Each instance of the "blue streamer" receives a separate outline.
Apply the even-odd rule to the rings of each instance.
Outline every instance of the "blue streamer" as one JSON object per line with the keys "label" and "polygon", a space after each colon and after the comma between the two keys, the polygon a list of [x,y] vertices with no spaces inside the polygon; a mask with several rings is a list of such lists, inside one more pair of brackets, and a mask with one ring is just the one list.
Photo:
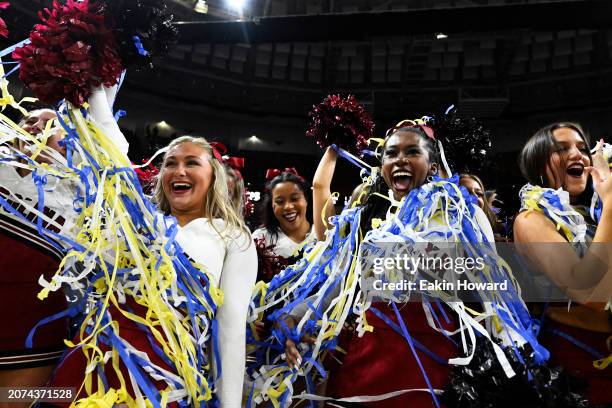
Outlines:
{"label": "blue streamer", "polygon": [[135,35],[135,36],[132,37],[132,39],[136,48],[138,51],[139,55],[144,56],[149,56],[149,55],[148,51],[146,51],[142,44],[140,37]]}
{"label": "blue streamer", "polygon": [[138,365],[133,362],[131,358],[132,355],[127,354],[125,349],[120,339],[110,330],[106,330],[110,340],[110,345],[118,352],[121,357],[122,362],[124,363],[129,372],[136,380],[139,386],[155,408],[161,408],[160,402],[158,400],[159,393],[154,384],[153,384],[145,378],[143,373]]}
{"label": "blue streamer", "polygon": [[[434,353],[421,343],[417,340],[413,338],[412,340],[416,348],[417,348],[429,357],[438,363],[446,366],[449,364],[446,360]],[[378,318],[382,320],[397,333],[404,338],[403,330],[395,323],[375,307],[372,306],[368,309],[373,312]],[[398,317],[401,318],[401,315]]]}
{"label": "blue streamer", "polygon": [[568,334],[562,331],[557,329],[550,328],[545,330],[546,331],[559,336],[570,342],[581,349],[590,354],[593,358],[598,360],[607,357],[595,349],[583,342],[582,342]]}
{"label": "blue streamer", "polygon": [[414,357],[419,367],[427,385],[429,389],[433,400],[437,408],[440,408],[440,404],[432,386],[425,370],[416,352],[414,345],[414,339],[412,339],[403,321],[395,303],[392,301],[391,305],[395,313],[399,323],[402,332],[404,337],[407,341],[410,347]]}
{"label": "blue streamer", "polygon": [[339,156],[344,158],[353,164],[362,169],[366,171],[366,174],[370,175],[371,174],[371,170],[370,168],[365,166],[354,158],[351,154],[347,152],[343,149],[338,148],[335,144],[330,146],[337,152]]}
{"label": "blue streamer", "polygon": [[125,110],[121,110],[116,111],[114,115],[114,119],[116,123],[117,122],[122,118],[126,116],[127,116],[127,112]]}
{"label": "blue streamer", "polygon": [[20,48],[30,43],[30,38],[23,40],[22,41],[0,51],[0,58],[2,58],[6,56],[7,55],[12,54],[15,49]]}
{"label": "blue streamer", "polygon": [[14,67],[8,72],[3,76],[3,78],[7,78],[8,77],[15,72],[20,68],[20,65],[17,65]]}

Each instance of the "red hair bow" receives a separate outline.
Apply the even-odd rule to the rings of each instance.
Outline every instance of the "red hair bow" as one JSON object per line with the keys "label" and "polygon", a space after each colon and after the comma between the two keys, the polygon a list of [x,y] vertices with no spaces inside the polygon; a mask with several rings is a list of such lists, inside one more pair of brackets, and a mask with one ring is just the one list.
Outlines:
{"label": "red hair bow", "polygon": [[219,142],[210,142],[210,146],[212,147],[212,152],[214,157],[221,163],[223,163],[223,159],[222,155],[227,154],[227,147],[223,144]]}
{"label": "red hair bow", "polygon": [[244,167],[245,159],[241,157],[226,157],[228,158],[224,158],[223,163],[226,164],[233,169],[237,171],[241,171]]}
{"label": "red hair bow", "polygon": [[397,130],[401,128],[408,128],[412,127],[415,128],[419,128],[430,138],[435,140],[434,132],[433,128],[423,123],[423,119],[418,119],[416,120],[403,120],[399,122],[391,128],[386,131],[386,136],[388,136]]}
{"label": "red hair bow", "polygon": [[245,162],[244,158],[238,157],[227,156],[228,149],[223,143],[217,142],[210,142],[213,152],[213,156],[220,162],[227,165],[239,173],[244,168]]}
{"label": "red hair bow", "polygon": [[302,178],[294,167],[290,167],[292,168],[285,168],[284,170],[278,169],[269,169],[266,171],[266,175],[265,177],[266,181],[270,181],[276,177],[282,174],[287,173],[292,174],[296,176],[300,179],[303,180],[303,178]]}

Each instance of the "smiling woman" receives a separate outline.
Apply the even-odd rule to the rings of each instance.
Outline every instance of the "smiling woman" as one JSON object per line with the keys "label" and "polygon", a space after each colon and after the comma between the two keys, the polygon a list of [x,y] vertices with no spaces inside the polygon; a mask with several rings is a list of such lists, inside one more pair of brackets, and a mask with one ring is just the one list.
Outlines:
{"label": "smiling woman", "polygon": [[[308,239],[311,231],[311,225],[307,218],[308,200],[308,186],[302,177],[298,175],[296,169],[289,168],[284,171],[274,170],[268,170],[266,188],[261,210],[261,227],[251,234],[260,249],[260,266],[259,277],[268,281],[273,275],[279,272],[282,267],[287,265]],[[264,258],[272,259],[273,262],[262,262]]]}
{"label": "smiling woman", "polygon": [[[605,344],[612,333],[612,325],[609,312],[604,310],[605,301],[612,297],[611,269],[612,259],[609,244],[612,240],[612,178],[608,169],[594,167],[586,134],[577,123],[555,123],[539,130],[524,146],[519,159],[522,173],[529,183],[521,189],[522,208],[514,223],[514,238],[525,258],[538,272],[547,276],[573,300],[571,308],[565,303],[545,306],[545,322],[540,332],[542,344],[551,350],[551,363],[563,365],[567,370],[587,379],[590,387],[589,397],[591,404],[611,404],[612,400],[609,390],[612,385],[610,366],[597,369],[594,360],[602,359],[610,353]],[[538,245],[546,242],[554,245]]]}
{"label": "smiling woman", "polygon": [[382,175],[385,182],[392,190],[395,199],[399,200],[414,188],[423,184],[427,177],[437,173],[437,163],[433,160],[436,156],[432,141],[419,127],[413,128],[402,128],[393,133],[386,141],[382,161]]}
{"label": "smiling woman", "polygon": [[[211,145],[204,139],[188,136],[183,136],[171,142],[165,155],[155,189],[154,200],[159,210],[167,216],[174,216],[178,222],[176,237],[182,251],[205,272],[215,288],[220,289],[224,295],[222,303],[218,307],[212,323],[218,336],[217,341],[206,340],[220,365],[214,374],[215,386],[213,392],[221,407],[241,407],[243,380],[245,367],[246,325],[247,311],[256,276],[256,253],[247,228],[229,200],[225,172],[220,162],[213,157]],[[122,339],[146,355],[158,366],[170,373],[176,368],[155,353],[162,346],[144,331],[139,323],[126,317],[115,307],[109,307],[109,314],[121,330]],[[56,372],[53,385],[78,387],[81,383],[85,364],[82,354],[73,353],[68,355]],[[139,319],[151,313],[137,300],[128,296],[124,306],[133,312]],[[111,387],[118,389],[121,381],[108,367],[100,377]],[[118,367],[122,375],[126,377],[129,370],[122,364]],[[173,285],[185,284],[176,276]],[[133,390],[128,385],[128,393]],[[160,389],[165,387],[158,382]]]}
{"label": "smiling woman", "polygon": [[[418,293],[413,296],[410,303],[403,304],[398,308],[392,303],[364,295],[368,300],[373,299],[361,316],[351,315],[361,309],[356,299],[344,300],[340,293],[348,293],[353,282],[360,281],[359,291],[368,292],[366,279],[342,280],[338,272],[344,270],[363,272],[361,260],[368,255],[360,249],[363,242],[368,241],[367,245],[385,247],[392,242],[430,242],[447,240],[445,233],[436,235],[426,232],[419,238],[419,229],[446,228],[444,216],[428,222],[420,221],[413,226],[397,227],[397,236],[391,233],[405,215],[412,213],[410,206],[425,208],[419,198],[440,187],[435,183],[444,183],[448,186],[457,182],[434,178],[439,168],[439,156],[431,128],[412,121],[403,121],[396,127],[391,129],[382,143],[381,170],[373,169],[371,177],[355,190],[351,203],[335,218],[331,201],[331,186],[339,153],[334,147],[328,147],[320,162],[313,178],[313,215],[320,253],[327,254],[320,258],[329,279],[341,283],[336,286],[324,284],[318,293],[310,294],[295,306],[291,304],[288,315],[284,316],[287,327],[301,331],[302,335],[294,336],[293,332],[285,340],[286,363],[293,369],[304,369],[312,359],[311,349],[295,343],[296,336],[303,343],[315,343],[318,327],[312,334],[301,328],[310,326],[309,317],[318,323],[327,319],[320,314],[334,310],[332,315],[346,319],[333,329],[323,328],[320,332],[331,333],[335,330],[338,348],[346,352],[331,354],[323,363],[327,372],[326,396],[338,399],[350,398],[359,401],[359,406],[374,408],[440,406],[436,394],[427,389],[442,389],[448,381],[450,366],[445,362],[459,354],[456,345],[437,331],[454,332],[459,326],[459,317],[446,308],[443,312],[447,318],[436,327],[429,326],[426,302],[419,302]],[[493,236],[489,223],[481,209],[461,198],[462,211],[470,210],[481,242],[493,242]],[[405,325],[415,343],[426,345],[428,356],[411,349],[400,329],[400,325]],[[334,309],[337,304],[345,305],[351,311],[344,314]],[[366,321],[369,328],[360,333],[359,325]],[[415,235],[401,235],[406,231],[415,231]],[[350,261],[341,258],[345,250]],[[324,349],[318,342],[315,350]],[[448,210],[441,208],[435,210],[443,213]],[[389,227],[385,234],[379,233]],[[360,263],[358,267],[350,262]]]}

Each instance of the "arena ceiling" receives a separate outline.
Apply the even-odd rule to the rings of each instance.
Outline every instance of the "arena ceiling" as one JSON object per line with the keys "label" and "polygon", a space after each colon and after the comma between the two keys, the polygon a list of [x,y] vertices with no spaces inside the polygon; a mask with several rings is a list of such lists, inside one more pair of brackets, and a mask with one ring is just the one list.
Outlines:
{"label": "arena ceiling", "polygon": [[[179,43],[166,59],[157,63],[156,69],[129,74],[124,92],[146,93],[234,112],[292,117],[301,117],[326,94],[336,92],[356,94],[379,120],[403,117],[409,112],[433,110],[450,103],[458,104],[464,114],[489,118],[521,116],[528,112],[542,112],[609,104],[612,95],[612,2],[603,0],[537,1],[500,0],[419,0],[405,1],[361,0],[247,0],[241,14],[230,8],[224,0],[207,0],[208,14],[197,13],[194,9],[197,0],[170,0],[180,32]],[[35,12],[50,3],[46,0],[20,0],[13,3],[13,23],[8,19],[9,28],[17,26],[24,31],[11,34],[16,38],[25,36],[35,20]]]}

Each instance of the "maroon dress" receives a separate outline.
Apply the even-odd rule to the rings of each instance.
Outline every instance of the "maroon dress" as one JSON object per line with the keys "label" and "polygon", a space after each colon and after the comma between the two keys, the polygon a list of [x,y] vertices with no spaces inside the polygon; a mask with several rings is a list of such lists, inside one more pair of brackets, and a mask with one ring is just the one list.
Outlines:
{"label": "maroon dress", "polygon": [[[405,338],[398,333],[369,309],[366,313],[367,322],[374,327],[373,332],[367,332],[360,338],[353,332],[346,331],[341,334],[339,346],[347,351],[341,364],[331,363],[326,395],[336,398],[342,398],[354,396],[373,396],[406,389],[429,389],[412,351]],[[402,318],[411,337],[418,341],[433,353],[445,361],[457,356],[457,349],[454,343],[443,335],[430,327],[420,302],[413,302],[398,306]],[[429,392],[417,391],[376,402],[363,402],[363,406],[374,408],[436,407]],[[434,389],[442,389],[448,380],[449,369],[448,365],[442,364],[416,348],[418,357]],[[389,305],[382,303],[375,303],[371,305],[396,324],[398,324],[395,312]],[[445,330],[454,330],[454,322],[447,324],[441,321]]]}
{"label": "maroon dress", "polygon": [[540,336],[540,343],[549,350],[551,354],[549,363],[554,366],[561,366],[569,372],[587,381],[589,386],[587,397],[592,405],[612,404],[612,364],[602,370],[595,367],[592,362],[597,358],[583,347],[588,347],[603,357],[608,357],[612,351],[608,349],[606,344],[612,333],[608,333],[584,329],[561,323],[548,318]]}
{"label": "maroon dress", "polygon": [[[113,306],[108,309],[113,319],[119,326],[119,331],[121,338],[131,344],[136,350],[146,353],[152,363],[168,371],[175,371],[155,353],[147,335],[148,330],[140,327],[137,323],[127,318]],[[87,361],[81,349],[77,349],[67,355],[59,364],[50,381],[50,387],[73,387],[78,390],[84,379]],[[110,360],[106,363],[104,374],[110,388],[119,389],[121,385]],[[146,316],[146,308],[136,303],[132,298],[128,298],[126,304],[121,307],[139,316]],[[127,368],[120,360],[119,367],[126,383],[126,390],[130,395],[134,396],[133,388],[129,379],[129,373]],[[92,391],[96,392],[98,379],[95,371],[92,376]],[[154,381],[160,391],[167,385],[160,381]],[[76,399],[87,397],[84,386]],[[71,403],[55,403],[54,406],[68,407]],[[99,343],[100,347],[104,352],[110,349]],[[167,407],[177,407],[176,403],[169,403]],[[78,338],[74,338],[73,342],[78,343]],[[153,337],[152,341],[157,342]]]}
{"label": "maroon dress", "polygon": [[[34,334],[31,348],[26,348],[26,338],[33,327],[42,320],[67,309],[66,298],[62,290],[51,292],[45,300],[38,300],[37,295],[41,289],[38,280],[41,275],[48,281],[55,274],[62,259],[62,252],[38,235],[38,231],[26,222],[0,210],[0,246],[2,253],[0,257],[0,314],[0,359],[0,370],[8,370],[51,365],[57,362],[65,347],[63,341],[68,335],[68,318],[61,318],[39,327]],[[11,197],[6,190],[0,187],[0,196],[8,201]],[[29,218],[34,220],[34,216],[30,214]],[[62,222],[60,217],[55,221]]]}

